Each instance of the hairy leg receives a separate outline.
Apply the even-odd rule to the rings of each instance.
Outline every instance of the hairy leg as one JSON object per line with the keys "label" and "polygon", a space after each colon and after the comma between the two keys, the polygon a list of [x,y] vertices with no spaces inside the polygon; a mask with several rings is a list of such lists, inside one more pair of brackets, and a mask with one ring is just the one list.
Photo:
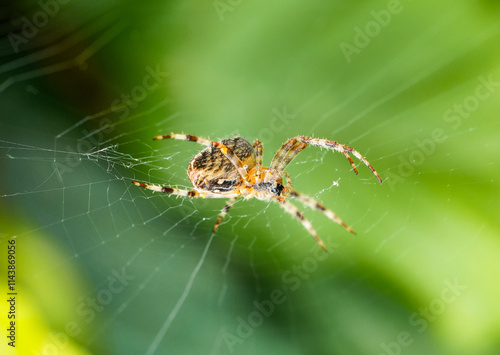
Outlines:
{"label": "hairy leg", "polygon": [[232,207],[236,200],[236,197],[232,197],[234,198],[229,199],[224,207],[221,211],[215,224],[213,228],[214,233],[215,232],[223,219],[227,214],[230,208]]}
{"label": "hairy leg", "polygon": [[277,170],[280,163],[280,162],[284,160],[284,159],[297,142],[297,139],[293,138],[286,141],[275,154],[273,158],[269,167],[270,170]]}
{"label": "hairy leg", "polygon": [[338,143],[334,141],[303,136],[299,136],[292,138],[285,142],[275,155],[269,168],[276,170],[278,173],[284,170],[286,167],[295,157],[301,151],[308,145],[312,145],[337,151],[343,154],[349,161],[355,173],[358,173],[356,166],[349,154],[350,153],[363,162],[368,167],[382,184],[382,180],[370,163],[358,152],[354,149],[348,146]]}
{"label": "hairy leg", "polygon": [[323,242],[317,234],[311,223],[306,219],[296,206],[289,202],[285,200],[280,201],[278,200],[273,200],[278,202],[284,210],[290,214],[301,223],[308,232],[315,238],[317,242],[321,247],[322,249],[326,251],[326,247]]}
{"label": "hairy leg", "polygon": [[299,142],[298,145],[296,140],[288,140],[294,145],[285,144],[276,154],[272,161],[269,169],[270,173],[266,178],[266,182],[270,180],[274,180],[278,178],[283,172],[286,167],[307,145],[306,143]]}
{"label": "hairy leg", "polygon": [[328,209],[323,205],[319,203],[315,200],[309,196],[300,193],[293,189],[290,189],[289,195],[293,196],[302,203],[310,208],[315,209],[320,211],[326,216],[333,221],[337,223],[353,234],[356,233],[348,226],[332,211]]}
{"label": "hairy leg", "polygon": [[132,183],[136,186],[142,187],[152,191],[164,193],[171,195],[181,196],[195,198],[231,198],[240,196],[240,191],[225,193],[216,193],[194,190],[196,189],[191,190],[174,188],[174,187],[154,185],[141,183],[133,181]]}
{"label": "hairy leg", "polygon": [[261,182],[262,169],[263,161],[263,146],[261,142],[257,139],[256,139],[253,144],[253,148],[255,149],[256,155],[256,184]]}

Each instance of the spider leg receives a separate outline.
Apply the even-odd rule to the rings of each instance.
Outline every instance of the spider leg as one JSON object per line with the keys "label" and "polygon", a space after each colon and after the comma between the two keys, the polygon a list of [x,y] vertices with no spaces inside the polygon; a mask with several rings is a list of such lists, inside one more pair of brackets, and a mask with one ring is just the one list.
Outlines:
{"label": "spider leg", "polygon": [[305,218],[303,214],[299,211],[297,207],[290,202],[285,200],[280,201],[278,200],[273,200],[280,204],[282,208],[290,214],[295,218],[301,222],[304,227],[316,240],[323,250],[327,250],[323,242],[317,234],[311,223]]}
{"label": "spider leg", "polygon": [[291,187],[291,179],[288,173],[287,172],[283,172],[283,175],[286,176],[287,183],[282,192],[282,197],[285,198],[289,191]]}
{"label": "spider leg", "polygon": [[328,209],[323,205],[319,203],[314,199],[309,196],[300,193],[293,189],[291,189],[289,193],[292,196],[298,199],[300,202],[309,207],[320,211],[327,217],[343,227],[352,234],[357,234],[348,226],[332,211]]}
{"label": "spider leg", "polygon": [[256,139],[253,144],[254,149],[255,147],[256,155],[256,174],[255,179],[257,184],[261,182],[262,169],[263,161],[263,146],[261,142],[257,139]]}
{"label": "spider leg", "polygon": [[272,161],[269,167],[270,170],[277,170],[279,163],[284,160],[284,159],[297,142],[297,138],[292,138],[288,140],[282,145],[282,146],[276,153],[272,160]]}
{"label": "spider leg", "polygon": [[[294,157],[308,145],[312,145],[337,151],[343,154],[349,161],[352,166],[355,173],[358,173],[356,166],[348,153],[351,153],[368,167],[382,184],[382,180],[370,163],[358,152],[354,149],[350,147],[331,140],[321,139],[303,136],[297,136],[297,137],[289,139],[278,151],[275,155],[270,166],[270,169],[275,169],[278,173],[285,169]],[[306,145],[304,147],[301,143]]]}
{"label": "spider leg", "polygon": [[308,144],[301,142],[297,144],[297,140],[289,140],[276,154],[272,161],[269,169],[270,173],[266,178],[266,182],[270,180],[275,180],[283,172],[286,167]]}
{"label": "spider leg", "polygon": [[165,193],[171,195],[181,196],[195,198],[231,198],[241,196],[239,191],[234,192],[222,193],[214,193],[206,191],[199,191],[195,189],[191,190],[174,188],[173,187],[165,186],[154,185],[141,183],[133,181],[132,183],[136,186],[142,187],[153,191]]}
{"label": "spider leg", "polygon": [[218,149],[223,153],[226,158],[230,160],[232,164],[236,167],[240,175],[245,182],[247,181],[247,171],[240,159],[230,149],[220,142],[214,141],[199,137],[190,135],[182,134],[175,134],[173,133],[168,135],[162,135],[154,137],[153,140],[173,139],[180,140],[184,140],[196,142],[203,145],[210,147],[214,147]]}
{"label": "spider leg", "polygon": [[214,233],[215,232],[223,219],[226,215],[231,207],[232,207],[236,200],[236,197],[232,197],[234,198],[229,199],[224,207],[221,211],[215,224],[213,228]]}

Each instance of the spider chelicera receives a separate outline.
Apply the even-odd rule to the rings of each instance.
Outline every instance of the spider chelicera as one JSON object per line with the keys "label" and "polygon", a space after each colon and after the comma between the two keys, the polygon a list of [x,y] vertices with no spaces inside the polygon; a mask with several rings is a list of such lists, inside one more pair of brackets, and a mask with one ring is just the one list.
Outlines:
{"label": "spider chelicera", "polygon": [[172,134],[154,137],[153,140],[172,139],[192,141],[207,146],[194,157],[189,164],[187,173],[195,188],[191,190],[133,182],[134,185],[143,187],[147,189],[173,195],[197,198],[229,198],[221,212],[213,228],[214,232],[238,197],[251,198],[276,202],[287,212],[297,219],[316,240],[325,251],[326,247],[311,224],[304,216],[295,205],[288,201],[287,197],[292,196],[305,205],[320,211],[327,217],[342,226],[351,233],[356,233],[331,211],[311,197],[302,194],[291,188],[291,180],[289,174],[284,171],[288,164],[308,145],[312,145],[337,151],[341,153],[348,159],[357,175],[357,169],[349,154],[351,153],[368,167],[382,184],[382,180],[370,163],[358,152],[352,148],[330,140],[299,136],[287,140],[275,154],[269,167],[262,166],[263,156],[263,145],[258,139],[254,141],[253,146],[246,140],[240,136],[224,139],[220,142],[210,140],[190,135]]}

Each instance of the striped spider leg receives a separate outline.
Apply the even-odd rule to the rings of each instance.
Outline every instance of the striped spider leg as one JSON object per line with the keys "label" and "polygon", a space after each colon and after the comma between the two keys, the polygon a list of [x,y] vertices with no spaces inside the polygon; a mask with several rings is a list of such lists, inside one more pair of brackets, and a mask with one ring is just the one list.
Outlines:
{"label": "striped spider leg", "polygon": [[292,138],[285,142],[275,155],[272,161],[269,169],[277,175],[286,168],[286,167],[308,144],[337,151],[343,154],[349,161],[355,173],[358,174],[357,168],[349,154],[351,153],[365,164],[372,172],[382,184],[382,180],[370,163],[358,152],[354,149],[348,146],[338,143],[334,141],[303,136],[299,136]]}
{"label": "striped spider leg", "polygon": [[142,187],[152,191],[164,193],[171,195],[187,197],[194,198],[229,198],[225,206],[221,211],[219,216],[213,228],[214,233],[216,231],[223,218],[225,217],[230,208],[235,203],[237,199],[241,194],[238,192],[228,193],[224,194],[199,191],[195,189],[190,190],[184,189],[180,189],[167,186],[163,186],[153,185],[136,182],[134,180],[133,184],[136,186]]}
{"label": "striped spider leg", "polygon": [[255,179],[256,183],[260,183],[261,181],[263,162],[263,146],[261,142],[257,139],[256,139],[253,144],[253,148],[255,149],[256,157],[256,166]]}
{"label": "striped spider leg", "polygon": [[222,210],[221,210],[217,220],[213,228],[213,232],[215,232],[224,218],[227,214],[230,208],[233,206],[237,199],[237,197],[231,197],[226,203]]}
{"label": "striped spider leg", "polygon": [[135,181],[131,182],[136,186],[142,187],[146,189],[171,195],[195,198],[235,198],[240,196],[241,194],[237,191],[229,193],[216,193],[205,191],[200,191],[197,189],[190,189],[192,190],[184,189],[180,189],[173,187],[167,186],[163,186],[148,184],[141,183]]}
{"label": "striped spider leg", "polygon": [[322,249],[326,251],[327,249],[325,245],[313,227],[309,220],[308,221],[305,217],[294,204],[284,199],[282,200],[277,200],[281,207],[287,212],[300,222],[304,227],[316,240]]}
{"label": "striped spider leg", "polygon": [[289,194],[294,197],[303,204],[313,209],[319,210],[321,212],[328,218],[343,227],[352,234],[356,234],[353,230],[338,217],[335,213],[324,206],[311,197],[300,193],[293,189],[292,188]]}

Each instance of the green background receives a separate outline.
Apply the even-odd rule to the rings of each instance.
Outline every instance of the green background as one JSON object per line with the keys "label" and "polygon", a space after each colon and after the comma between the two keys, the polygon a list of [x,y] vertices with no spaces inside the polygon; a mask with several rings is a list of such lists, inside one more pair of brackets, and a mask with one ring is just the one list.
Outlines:
{"label": "green background", "polygon": [[[497,1],[304,1],[244,1],[102,2],[97,5],[75,0],[66,2],[14,3],[7,5],[0,70],[0,155],[1,265],[5,273],[8,239],[17,239],[18,347],[14,350],[1,343],[7,353],[116,354],[258,354],[497,354],[500,350],[500,285],[497,280],[500,270],[499,209],[500,9]],[[300,224],[276,205],[255,200],[237,202],[215,235],[210,232],[224,201],[176,199],[133,187],[132,180],[190,188],[185,172],[189,160],[201,147],[189,142],[170,141],[152,142],[151,137],[172,132],[192,134],[217,140],[236,135],[263,141],[265,166],[284,141],[297,135],[328,138],[353,147],[368,159],[384,180],[382,186],[362,163],[356,176],[343,156],[309,146],[287,169],[296,189],[321,201],[357,231],[354,237],[317,212],[302,208],[330,250],[325,254]],[[1,327],[7,326],[7,305],[2,304]]]}

